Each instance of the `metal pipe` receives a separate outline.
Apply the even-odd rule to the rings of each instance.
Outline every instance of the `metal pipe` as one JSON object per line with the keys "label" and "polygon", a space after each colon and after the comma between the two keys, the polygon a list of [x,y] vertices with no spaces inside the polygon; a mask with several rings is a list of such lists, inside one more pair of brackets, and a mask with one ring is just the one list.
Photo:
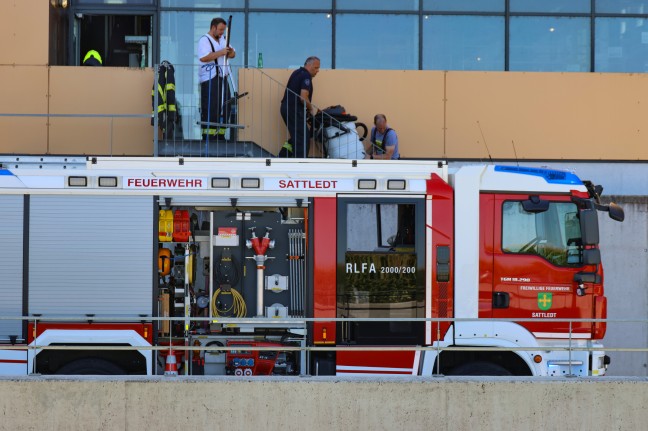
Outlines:
{"label": "metal pipe", "polygon": [[209,211],[209,216],[210,221],[209,228],[209,248],[210,246],[209,255],[209,274],[208,276],[210,281],[209,284],[209,299],[210,303],[209,310],[209,318],[211,319],[213,316],[213,311],[211,305],[213,297],[214,292],[213,285],[213,271],[214,267],[213,248],[214,250],[213,237],[214,215],[213,211]]}
{"label": "metal pipe", "polygon": [[297,253],[296,236],[296,230],[293,230],[292,237],[291,263],[293,291],[294,298],[293,309],[293,315],[296,316],[298,315],[298,301],[297,270],[297,264],[296,257]]}
{"label": "metal pipe", "polygon": [[293,279],[292,264],[293,258],[292,260],[293,250],[293,231],[291,228],[288,232],[288,240],[289,248],[288,255],[289,273],[288,282],[288,286],[290,293],[289,315],[294,317],[294,296]]}
{"label": "metal pipe", "polygon": [[299,230],[294,230],[293,238],[294,244],[293,256],[294,276],[295,301],[295,316],[299,316],[299,296],[300,292],[299,285],[299,268],[298,264],[299,254],[299,246],[297,237]]}
{"label": "metal pipe", "polygon": [[298,286],[297,288],[298,306],[298,316],[303,316],[304,312],[303,311],[303,285],[304,269],[303,265],[304,261],[303,250],[303,231],[297,229],[297,236],[296,234],[298,252],[297,255],[297,266],[298,278],[297,282]]}
{"label": "metal pipe", "polygon": [[306,245],[305,240],[306,242],[306,236],[304,231],[301,231],[301,238],[302,250],[303,258],[301,259],[302,275],[301,283],[302,289],[302,296],[301,294],[302,302],[302,316],[305,316],[305,305],[304,301],[306,288]]}
{"label": "metal pipe", "polygon": [[264,297],[263,299],[264,293],[264,266],[257,263],[257,316],[262,317],[264,316]]}

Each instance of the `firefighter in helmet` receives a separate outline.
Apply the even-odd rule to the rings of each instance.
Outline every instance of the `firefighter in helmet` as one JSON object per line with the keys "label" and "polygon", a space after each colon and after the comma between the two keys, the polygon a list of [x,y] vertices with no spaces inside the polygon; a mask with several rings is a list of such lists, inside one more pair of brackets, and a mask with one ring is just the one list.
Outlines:
{"label": "firefighter in helmet", "polygon": [[89,50],[86,54],[82,62],[83,66],[102,66],[102,59],[99,53],[95,50]]}

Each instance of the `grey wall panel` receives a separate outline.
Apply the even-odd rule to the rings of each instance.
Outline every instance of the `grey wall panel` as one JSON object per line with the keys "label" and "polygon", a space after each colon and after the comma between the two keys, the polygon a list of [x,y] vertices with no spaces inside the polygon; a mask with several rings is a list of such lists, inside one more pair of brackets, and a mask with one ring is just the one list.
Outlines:
{"label": "grey wall panel", "polygon": [[[0,196],[0,316],[11,317],[17,317],[22,316],[23,266],[23,219],[24,197],[20,195]],[[22,331],[22,325],[20,320],[0,320],[0,340],[7,339],[9,335],[16,335],[20,338]]]}
{"label": "grey wall panel", "polygon": [[107,315],[123,315],[152,314],[153,210],[153,197],[97,196],[49,196],[37,195],[31,197],[30,218],[29,312],[47,315],[82,315],[86,314]]}

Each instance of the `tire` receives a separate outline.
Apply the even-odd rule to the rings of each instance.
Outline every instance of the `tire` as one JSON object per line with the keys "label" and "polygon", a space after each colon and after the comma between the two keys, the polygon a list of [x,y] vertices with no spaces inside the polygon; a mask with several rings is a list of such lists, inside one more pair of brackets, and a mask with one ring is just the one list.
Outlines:
{"label": "tire", "polygon": [[127,374],[123,369],[114,363],[104,359],[98,358],[86,358],[75,360],[66,364],[57,370],[55,374],[60,375],[123,375]]}
{"label": "tire", "polygon": [[513,374],[501,366],[490,362],[469,362],[455,367],[446,374],[448,375],[463,376],[509,376]]}

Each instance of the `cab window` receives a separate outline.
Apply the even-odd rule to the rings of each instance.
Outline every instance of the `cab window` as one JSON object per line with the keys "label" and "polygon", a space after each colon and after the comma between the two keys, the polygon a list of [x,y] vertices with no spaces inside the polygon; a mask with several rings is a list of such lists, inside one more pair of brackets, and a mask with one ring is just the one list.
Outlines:
{"label": "cab window", "polygon": [[502,249],[503,253],[534,255],[540,256],[557,266],[575,266],[582,265],[582,243],[578,210],[575,204],[570,202],[550,202],[547,211],[533,213],[525,211],[520,201],[508,201],[503,203],[502,242]]}

